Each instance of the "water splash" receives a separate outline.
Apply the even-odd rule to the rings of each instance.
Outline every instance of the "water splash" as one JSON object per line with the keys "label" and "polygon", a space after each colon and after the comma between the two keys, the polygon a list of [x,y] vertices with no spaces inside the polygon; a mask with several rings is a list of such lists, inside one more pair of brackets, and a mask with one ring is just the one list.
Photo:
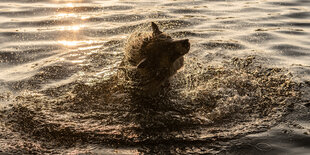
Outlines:
{"label": "water splash", "polygon": [[[251,133],[265,130],[274,125],[283,116],[298,97],[298,88],[296,83],[292,82],[290,75],[285,70],[278,68],[268,68],[255,64],[255,57],[235,58],[218,66],[205,66],[200,63],[194,63],[194,60],[187,59],[186,65],[183,71],[179,72],[171,82],[169,87],[163,88],[162,92],[157,98],[141,98],[128,94],[113,75],[109,75],[110,78],[99,78],[88,84],[84,82],[78,82],[43,92],[31,93],[16,98],[16,104],[10,108],[1,111],[4,124],[9,127],[7,133],[18,133],[11,136],[12,140],[8,140],[12,145],[5,150],[15,150],[11,147],[25,147],[17,150],[24,152],[46,152],[50,148],[69,147],[82,148],[83,144],[94,145],[98,144],[111,147],[120,146],[129,146],[139,149],[143,152],[173,152],[177,151],[186,152],[190,151],[195,152],[194,148],[206,153],[216,150],[220,151],[225,145],[217,145],[222,142]],[[157,145],[160,143],[168,144],[164,148],[150,147],[151,144]],[[17,143],[13,141],[22,137],[25,141]],[[54,90],[57,97],[49,97]],[[32,149],[32,145],[38,146]]]}

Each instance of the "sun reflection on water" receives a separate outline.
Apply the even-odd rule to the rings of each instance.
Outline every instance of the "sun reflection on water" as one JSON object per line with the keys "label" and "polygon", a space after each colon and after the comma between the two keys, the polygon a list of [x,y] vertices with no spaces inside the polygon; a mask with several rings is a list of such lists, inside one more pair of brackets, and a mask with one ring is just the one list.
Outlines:
{"label": "sun reflection on water", "polygon": [[65,33],[70,35],[66,35],[65,37],[59,38],[56,42],[61,45],[64,46],[72,48],[78,47],[79,48],[83,48],[90,49],[95,48],[91,45],[95,43],[95,41],[93,40],[79,40],[79,30],[80,30],[85,27],[85,25],[81,23],[90,17],[91,16],[79,14],[79,12],[75,12],[72,8],[73,8],[81,4],[77,4],[83,0],[55,0],[56,2],[61,3],[62,3],[62,7],[69,8],[59,12],[53,17],[59,19],[66,21],[72,21],[72,23],[71,24],[58,26],[56,29],[60,31],[69,31]]}
{"label": "sun reflection on water", "polygon": [[66,5],[67,7],[71,7],[72,9],[73,5],[72,3],[67,3]]}
{"label": "sun reflection on water", "polygon": [[64,31],[65,30],[77,31],[86,26],[84,25],[75,25],[71,26],[64,26],[60,27],[60,30]]}
{"label": "sun reflection on water", "polygon": [[83,1],[84,0],[53,0],[54,2],[61,3],[68,3],[66,4],[70,3],[69,4],[75,3],[79,3]]}
{"label": "sun reflection on water", "polygon": [[75,18],[83,20],[85,20],[90,18],[90,16],[84,15],[79,15],[75,13],[60,13],[54,16],[56,19],[71,18]]}
{"label": "sun reflection on water", "polygon": [[61,18],[73,17],[77,17],[79,16],[74,13],[60,13],[56,15],[56,17]]}
{"label": "sun reflection on water", "polygon": [[90,18],[90,16],[81,16],[80,18],[83,20]]}
{"label": "sun reflection on water", "polygon": [[70,47],[86,44],[92,44],[95,42],[93,40],[89,40],[79,41],[73,41],[65,40],[61,40],[57,42],[60,44],[66,46],[72,46]]}

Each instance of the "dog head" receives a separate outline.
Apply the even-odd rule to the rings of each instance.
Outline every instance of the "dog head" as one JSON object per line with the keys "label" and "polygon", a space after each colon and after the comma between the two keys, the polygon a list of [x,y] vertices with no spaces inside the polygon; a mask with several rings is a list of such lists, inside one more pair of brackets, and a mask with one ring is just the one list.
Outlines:
{"label": "dog head", "polygon": [[147,51],[146,52],[145,58],[144,58],[138,63],[137,68],[154,69],[156,69],[171,68],[177,59],[181,58],[184,55],[189,52],[190,46],[189,40],[188,39],[180,40],[174,40],[169,36],[165,33],[161,32],[156,24],[152,22],[152,28],[153,32],[152,34],[152,38],[143,50]]}

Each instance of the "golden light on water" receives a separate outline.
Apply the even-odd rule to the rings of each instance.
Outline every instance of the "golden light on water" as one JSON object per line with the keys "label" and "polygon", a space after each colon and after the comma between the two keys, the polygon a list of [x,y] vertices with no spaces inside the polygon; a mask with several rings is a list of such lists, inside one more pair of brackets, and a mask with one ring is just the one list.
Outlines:
{"label": "golden light on water", "polygon": [[[102,45],[98,45],[96,46],[82,47],[78,48],[78,50],[86,50],[97,49],[101,47],[102,47]],[[93,53],[96,53],[98,51],[93,51],[90,53],[87,54],[89,55]]]}
{"label": "golden light on water", "polygon": [[86,40],[82,41],[71,41],[65,40],[61,40],[57,42],[60,44],[66,46],[70,46],[70,47],[86,44],[92,44],[95,42],[93,40],[89,40],[85,41]]}
{"label": "golden light on water", "polygon": [[74,63],[82,63],[86,61],[84,60],[75,60],[70,62]]}
{"label": "golden light on water", "polygon": [[69,7],[73,7],[73,4],[71,3],[67,3],[66,6]]}
{"label": "golden light on water", "polygon": [[66,30],[77,31],[86,26],[84,25],[74,25],[72,26],[64,26],[60,27],[60,30],[63,30],[61,31]]}
{"label": "golden light on water", "polygon": [[59,3],[74,3],[81,2],[84,0],[53,0],[54,2]]}
{"label": "golden light on water", "polygon": [[[79,40],[77,39],[79,34],[79,32],[78,32],[80,29],[85,27],[85,25],[81,24],[77,24],[84,20],[90,18],[90,16],[80,15],[81,14],[74,12],[69,11],[76,6],[76,2],[80,2],[82,0],[57,0],[57,2],[62,3],[67,8],[69,8],[70,9],[65,12],[58,12],[58,13],[55,17],[59,19],[61,19],[72,20],[72,24],[74,25],[63,25],[56,28],[57,29],[61,31],[72,31],[69,33],[72,33],[72,37],[71,35],[68,37],[62,38],[57,41],[58,44],[69,47],[78,47],[83,46],[81,47],[88,46],[94,43],[94,41],[92,40]],[[74,21],[78,21],[79,22],[74,22]]]}
{"label": "golden light on water", "polygon": [[81,19],[84,20],[90,18],[90,16],[82,16]]}
{"label": "golden light on water", "polygon": [[73,17],[77,17],[79,16],[74,13],[60,13],[56,15],[56,17],[61,18]]}
{"label": "golden light on water", "polygon": [[60,13],[55,16],[57,19],[66,18],[81,18],[79,19],[84,20],[90,18],[90,16],[80,15],[78,15],[74,13]]}

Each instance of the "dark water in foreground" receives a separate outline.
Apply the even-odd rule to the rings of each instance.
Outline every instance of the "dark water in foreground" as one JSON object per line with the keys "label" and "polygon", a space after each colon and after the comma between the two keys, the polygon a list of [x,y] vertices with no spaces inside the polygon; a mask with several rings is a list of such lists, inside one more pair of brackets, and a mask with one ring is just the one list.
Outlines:
{"label": "dark water in foreground", "polygon": [[[310,151],[309,96],[310,80],[310,1],[303,0],[267,1],[260,0],[250,1],[212,1],[145,1],[47,0],[18,0],[14,2],[7,0],[1,0],[0,7],[0,152],[38,154],[46,153],[65,154],[115,154],[166,153],[181,154],[197,153],[248,154],[305,154]],[[186,55],[184,68],[170,81],[170,87],[166,89],[156,98],[135,98],[121,91],[113,77],[123,56],[123,47],[129,35],[136,31],[149,31],[151,21],[155,22],[165,31],[175,38],[188,38],[191,43],[191,51]]]}

